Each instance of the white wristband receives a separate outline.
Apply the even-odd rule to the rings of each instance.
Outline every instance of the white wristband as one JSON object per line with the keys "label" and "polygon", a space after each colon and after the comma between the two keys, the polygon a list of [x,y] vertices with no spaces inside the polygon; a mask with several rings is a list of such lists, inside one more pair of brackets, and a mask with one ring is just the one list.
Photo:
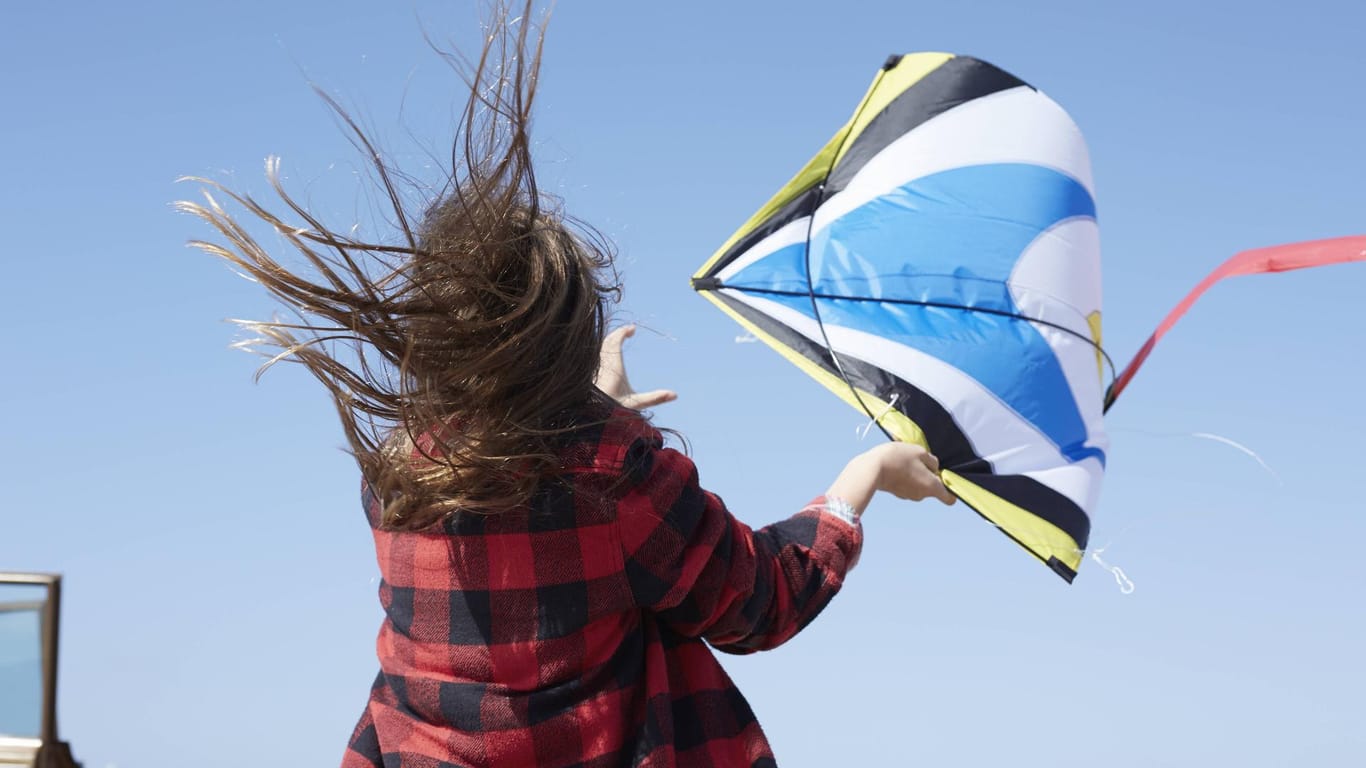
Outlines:
{"label": "white wristband", "polygon": [[859,516],[852,505],[842,498],[831,496],[826,496],[823,508],[824,511],[837,517],[849,524],[855,526],[859,525]]}

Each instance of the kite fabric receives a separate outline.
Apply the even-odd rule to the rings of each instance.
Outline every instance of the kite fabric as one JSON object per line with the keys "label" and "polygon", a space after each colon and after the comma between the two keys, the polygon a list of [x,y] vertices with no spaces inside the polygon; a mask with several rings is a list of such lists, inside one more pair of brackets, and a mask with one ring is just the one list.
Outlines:
{"label": "kite fabric", "polygon": [[692,286],[754,335],[875,422],[892,439],[923,445],[939,457],[944,485],[976,511],[1071,583],[1083,559],[1109,447],[1102,416],[1161,337],[1210,284],[1226,276],[1366,259],[1366,238],[1347,238],[1241,253],[1210,276],[1166,319],[1125,372],[1107,389],[1115,368],[1101,346],[1101,273],[1096,209],[1088,151],[1079,128],[1059,105],[1020,79],[982,60],[942,53],[919,53],[889,58],[846,125],[693,275]]}
{"label": "kite fabric", "polygon": [[692,285],[759,338],[876,422],[890,438],[923,445],[939,456],[947,488],[1070,582],[1080,566],[1103,473],[1107,442],[1102,423],[1104,358],[1100,345],[1100,260],[1089,158],[1081,133],[1061,107],[1023,81],[983,61],[949,54],[923,53],[891,58],[881,70],[852,118],[801,171],[696,273]]}

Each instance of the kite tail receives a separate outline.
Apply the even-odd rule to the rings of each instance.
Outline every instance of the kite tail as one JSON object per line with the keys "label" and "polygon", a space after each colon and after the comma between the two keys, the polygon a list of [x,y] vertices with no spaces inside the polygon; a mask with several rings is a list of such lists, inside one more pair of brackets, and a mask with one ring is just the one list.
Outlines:
{"label": "kite tail", "polygon": [[1107,412],[1145,361],[1157,343],[1210,287],[1224,278],[1241,275],[1272,273],[1366,260],[1366,236],[1352,236],[1282,245],[1240,252],[1223,263],[1198,284],[1163,320],[1135,356],[1114,381],[1107,393],[1104,407]]}

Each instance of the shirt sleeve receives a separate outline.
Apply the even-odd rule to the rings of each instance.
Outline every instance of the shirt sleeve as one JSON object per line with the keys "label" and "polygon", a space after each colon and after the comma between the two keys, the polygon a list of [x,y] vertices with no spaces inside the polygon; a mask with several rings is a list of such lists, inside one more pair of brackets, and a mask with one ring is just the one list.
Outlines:
{"label": "shirt sleeve", "polygon": [[683,635],[704,638],[721,652],[746,653],[774,648],[794,636],[815,618],[839,590],[848,571],[854,566],[862,545],[862,527],[825,511],[822,497],[792,517],[755,531],[735,518],[717,496],[701,488],[694,463],[678,451],[663,447],[658,434],[638,439],[626,454],[627,483],[617,507],[627,577],[635,602]]}

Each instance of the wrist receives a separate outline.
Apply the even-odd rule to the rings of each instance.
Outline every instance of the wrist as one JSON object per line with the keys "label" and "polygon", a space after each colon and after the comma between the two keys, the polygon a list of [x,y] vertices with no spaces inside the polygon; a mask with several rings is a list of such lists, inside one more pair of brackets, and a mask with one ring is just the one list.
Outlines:
{"label": "wrist", "polygon": [[858,526],[862,511],[856,508],[848,501],[841,497],[827,494],[823,499],[822,507],[823,511],[838,518],[851,525]]}
{"label": "wrist", "polygon": [[865,465],[865,471],[871,482],[875,492],[885,490],[885,481],[887,473],[889,451],[893,445],[892,443],[883,443],[869,450],[854,459],[857,461],[863,461]]}
{"label": "wrist", "polygon": [[883,462],[880,451],[875,449],[858,455],[851,459],[826,492],[825,496],[839,498],[848,503],[856,515],[861,514],[867,506],[878,489],[881,479]]}

